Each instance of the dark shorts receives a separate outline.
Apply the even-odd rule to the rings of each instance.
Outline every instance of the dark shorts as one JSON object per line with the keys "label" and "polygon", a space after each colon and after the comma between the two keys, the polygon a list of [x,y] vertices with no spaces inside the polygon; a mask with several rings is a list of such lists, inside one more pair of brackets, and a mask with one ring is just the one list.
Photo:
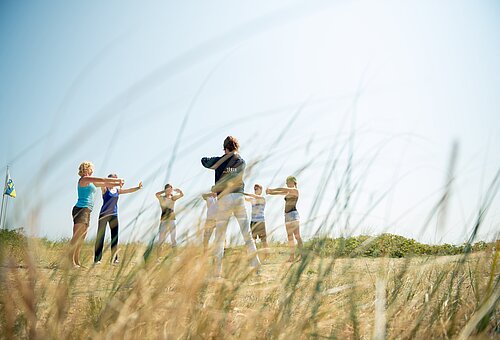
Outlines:
{"label": "dark shorts", "polygon": [[74,206],[72,212],[73,220],[74,224],[84,224],[88,227],[90,220],[91,210],[88,208],[82,208]]}
{"label": "dark shorts", "polygon": [[260,238],[262,242],[266,242],[267,235],[266,234],[266,230],[265,223],[264,221],[260,221],[258,222],[252,221],[250,225],[251,226],[252,236],[255,239]]}
{"label": "dark shorts", "polygon": [[161,221],[168,221],[177,219],[175,217],[175,215],[174,210],[167,208],[165,208],[162,212],[161,217]]}

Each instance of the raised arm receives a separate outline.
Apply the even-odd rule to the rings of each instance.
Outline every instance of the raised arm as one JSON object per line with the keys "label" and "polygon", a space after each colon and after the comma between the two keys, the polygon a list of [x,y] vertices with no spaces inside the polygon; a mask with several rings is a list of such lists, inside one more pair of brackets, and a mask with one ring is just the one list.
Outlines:
{"label": "raised arm", "polygon": [[120,194],[126,194],[135,192],[141,189],[142,189],[143,185],[142,182],[143,181],[139,182],[138,186],[136,187],[125,189],[119,189],[118,192]]}
{"label": "raised arm", "polygon": [[175,201],[183,197],[184,195],[184,194],[181,189],[175,189],[175,191],[179,194],[172,197],[173,202],[174,201]]}
{"label": "raised arm", "polygon": [[163,190],[158,192],[154,195],[159,199],[161,196],[161,195],[165,194],[165,190]]}
{"label": "raised arm", "polygon": [[120,178],[102,178],[89,176],[85,176],[80,179],[80,185],[85,187],[91,183],[92,183],[97,187],[119,187],[123,186],[124,182],[124,180]]}

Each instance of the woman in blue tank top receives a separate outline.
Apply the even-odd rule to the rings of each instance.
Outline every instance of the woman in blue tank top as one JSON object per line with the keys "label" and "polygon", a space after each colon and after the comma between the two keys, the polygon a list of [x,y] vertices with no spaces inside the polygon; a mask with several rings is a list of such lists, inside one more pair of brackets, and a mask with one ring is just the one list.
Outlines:
{"label": "woman in blue tank top", "polygon": [[90,162],[87,161],[80,164],[79,169],[79,174],[80,178],[77,185],[78,197],[77,203],[73,208],[72,213],[74,226],[73,227],[73,235],[70,242],[71,248],[70,255],[72,263],[74,267],[80,267],[80,253],[83,242],[86,236],[90,218],[90,214],[94,205],[95,194],[98,187],[110,186],[109,187],[123,186],[123,179],[112,178],[104,178],[92,177],[94,170],[94,165]]}
{"label": "woman in blue tank top", "polygon": [[[117,206],[119,195],[136,192],[142,188],[142,183],[141,181],[137,187],[126,189],[110,187],[112,186],[101,187],[103,199],[103,205],[100,211],[96,241],[95,246],[94,264],[101,264],[103,247],[107,224],[109,224],[111,233],[111,251],[112,253],[111,260],[114,264],[118,263],[117,249],[118,241],[118,232],[119,228],[118,217],[118,208]],[[107,177],[109,178],[117,179],[117,174],[111,174]]]}

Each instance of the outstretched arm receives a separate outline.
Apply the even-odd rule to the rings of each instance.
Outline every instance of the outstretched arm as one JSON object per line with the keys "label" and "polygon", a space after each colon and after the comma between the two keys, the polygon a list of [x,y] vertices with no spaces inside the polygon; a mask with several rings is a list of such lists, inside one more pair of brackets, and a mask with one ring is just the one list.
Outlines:
{"label": "outstretched arm", "polygon": [[130,188],[126,189],[119,189],[118,192],[120,194],[126,194],[135,192],[141,189],[142,189],[143,185],[142,184],[142,180],[137,187]]}
{"label": "outstretched arm", "polygon": [[220,157],[205,157],[201,159],[201,162],[204,167],[210,169],[214,169],[213,166],[222,158]]}
{"label": "outstretched arm", "polygon": [[283,195],[287,193],[282,191],[281,191],[277,189],[273,189],[270,188],[266,189],[266,194],[269,195]]}
{"label": "outstretched arm", "polygon": [[294,188],[278,188],[272,189],[268,188],[267,190],[266,188],[266,194],[271,195],[289,195],[298,196],[298,190]]}
{"label": "outstretched arm", "polygon": [[202,194],[202,198],[205,200],[206,200],[211,197],[215,197],[216,195],[213,193],[204,193],[206,194]]}
{"label": "outstretched arm", "polygon": [[[263,196],[254,194],[248,193],[243,193],[243,195],[248,196],[252,198],[258,199],[259,198],[263,198],[261,197]],[[250,199],[246,198],[244,198],[248,200]]]}
{"label": "outstretched arm", "polygon": [[86,186],[92,183],[97,187],[119,187],[123,186],[124,182],[124,180],[120,178],[101,178],[97,177],[85,176],[80,179],[80,185],[82,186]]}
{"label": "outstretched arm", "polygon": [[204,167],[207,168],[215,170],[216,169],[224,162],[234,155],[235,151],[228,153],[221,157],[205,157],[201,159],[201,162]]}

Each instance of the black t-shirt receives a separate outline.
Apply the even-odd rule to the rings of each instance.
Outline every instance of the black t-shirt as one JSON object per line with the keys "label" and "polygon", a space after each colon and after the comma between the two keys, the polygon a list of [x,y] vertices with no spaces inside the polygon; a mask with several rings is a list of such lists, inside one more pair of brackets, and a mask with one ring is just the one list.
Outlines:
{"label": "black t-shirt", "polygon": [[233,154],[231,155],[226,155],[219,157],[206,157],[201,159],[201,162],[204,167],[215,170],[215,184],[212,188],[213,192],[217,193],[217,196],[232,193],[244,193],[244,187],[243,176],[246,164],[239,154]]}

